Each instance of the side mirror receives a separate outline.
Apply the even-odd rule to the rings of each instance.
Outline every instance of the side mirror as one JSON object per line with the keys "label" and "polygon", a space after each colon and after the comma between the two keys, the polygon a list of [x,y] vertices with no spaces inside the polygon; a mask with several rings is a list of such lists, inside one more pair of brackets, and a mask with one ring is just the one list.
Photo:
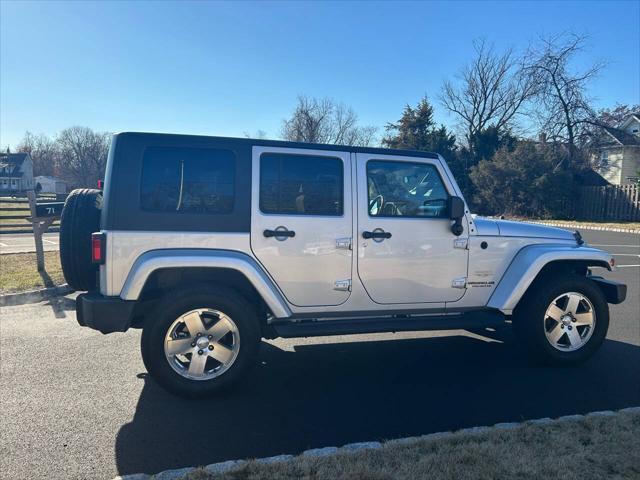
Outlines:
{"label": "side mirror", "polygon": [[448,197],[447,207],[449,218],[454,221],[453,225],[451,226],[451,230],[454,235],[459,236],[463,233],[464,229],[462,225],[461,221],[464,216],[465,212],[465,204],[463,200],[459,197],[455,196]]}

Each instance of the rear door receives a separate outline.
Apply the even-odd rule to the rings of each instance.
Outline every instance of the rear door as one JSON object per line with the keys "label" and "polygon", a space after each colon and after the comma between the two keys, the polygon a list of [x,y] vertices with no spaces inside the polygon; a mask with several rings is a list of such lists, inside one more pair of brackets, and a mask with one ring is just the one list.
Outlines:
{"label": "rear door", "polygon": [[438,159],[401,157],[386,155],[358,154],[357,158],[358,224],[358,274],[372,301],[383,304],[454,302],[462,297],[465,291],[468,259],[468,226],[463,219],[464,233],[456,237],[451,231],[451,225],[446,208],[448,196],[456,195]]}
{"label": "rear door", "polygon": [[350,248],[352,229],[351,170],[350,153],[319,150],[254,146],[252,154],[252,211],[251,248],[255,255],[280,288],[290,303],[299,306],[323,306],[338,305],[346,301],[350,294],[352,252]]}

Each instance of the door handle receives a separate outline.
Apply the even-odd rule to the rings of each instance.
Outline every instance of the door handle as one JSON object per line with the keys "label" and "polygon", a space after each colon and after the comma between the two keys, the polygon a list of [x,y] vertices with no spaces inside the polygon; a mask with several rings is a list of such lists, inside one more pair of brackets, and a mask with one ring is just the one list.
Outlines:
{"label": "door handle", "polygon": [[380,230],[377,230],[373,231],[364,231],[361,236],[365,239],[388,239],[392,237],[392,234],[389,232],[385,232]]}
{"label": "door handle", "polygon": [[280,230],[271,230],[267,229],[263,231],[263,233],[264,237],[271,238],[269,237],[284,238],[288,238],[295,237],[295,231],[288,230],[284,229]]}

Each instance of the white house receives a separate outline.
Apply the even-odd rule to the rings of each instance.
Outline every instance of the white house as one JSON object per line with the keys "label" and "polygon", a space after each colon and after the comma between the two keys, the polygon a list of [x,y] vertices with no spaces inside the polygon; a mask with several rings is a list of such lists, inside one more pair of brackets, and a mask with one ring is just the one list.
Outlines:
{"label": "white house", "polygon": [[66,182],[56,177],[50,176],[36,176],[35,179],[35,190],[39,193],[48,193],[63,194],[67,192],[67,187]]}
{"label": "white house", "polygon": [[0,195],[22,193],[28,190],[33,190],[35,186],[33,175],[33,164],[30,154],[26,153],[2,153],[0,156]]}
{"label": "white house", "polygon": [[595,160],[597,166],[596,170],[610,183],[616,185],[633,184],[637,183],[640,169],[640,111],[627,116],[617,128],[604,128],[605,140],[599,142]]}

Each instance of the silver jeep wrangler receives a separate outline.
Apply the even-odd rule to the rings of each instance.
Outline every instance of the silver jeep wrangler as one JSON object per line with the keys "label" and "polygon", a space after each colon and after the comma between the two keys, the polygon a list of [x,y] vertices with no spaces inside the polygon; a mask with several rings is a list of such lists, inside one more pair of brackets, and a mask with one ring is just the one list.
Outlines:
{"label": "silver jeep wrangler", "polygon": [[538,359],[563,364],[582,362],[596,351],[608,333],[608,304],[624,301],[626,286],[592,275],[591,267],[614,268],[612,255],[584,244],[578,232],[472,216],[443,157],[434,153],[230,138],[138,133],[115,134],[108,159],[104,190],[75,190],[68,198],[61,219],[61,260],[68,284],[84,293],[77,297],[77,317],[79,324],[107,333],[142,327],[141,353],[149,373],[167,390],[191,398],[217,393],[242,377],[255,361],[262,338],[295,337],[383,332],[466,329],[471,330],[512,325],[527,350]]}

